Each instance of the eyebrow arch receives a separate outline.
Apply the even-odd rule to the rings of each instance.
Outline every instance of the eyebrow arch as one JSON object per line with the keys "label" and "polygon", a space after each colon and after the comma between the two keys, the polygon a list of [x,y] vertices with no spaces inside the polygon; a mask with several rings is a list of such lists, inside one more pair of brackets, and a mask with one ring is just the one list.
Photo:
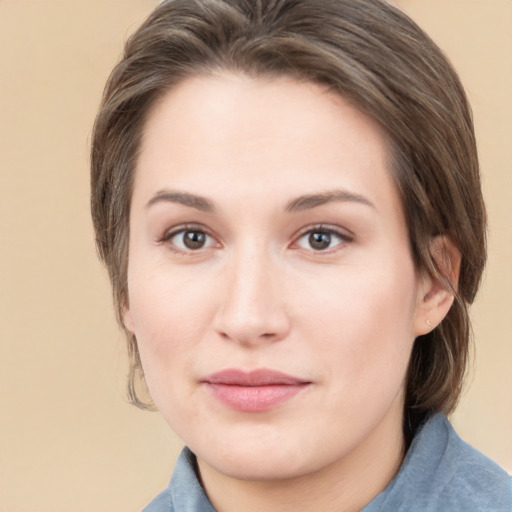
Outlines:
{"label": "eyebrow arch", "polygon": [[316,194],[304,195],[290,201],[286,206],[286,211],[293,212],[310,209],[332,202],[353,202],[368,206],[375,209],[375,205],[364,196],[344,190],[335,190]]}
{"label": "eyebrow arch", "polygon": [[146,209],[157,203],[162,202],[167,202],[176,203],[205,212],[212,212],[216,209],[210,200],[200,196],[184,192],[172,191],[164,189],[159,191],[150,199],[146,205]]}

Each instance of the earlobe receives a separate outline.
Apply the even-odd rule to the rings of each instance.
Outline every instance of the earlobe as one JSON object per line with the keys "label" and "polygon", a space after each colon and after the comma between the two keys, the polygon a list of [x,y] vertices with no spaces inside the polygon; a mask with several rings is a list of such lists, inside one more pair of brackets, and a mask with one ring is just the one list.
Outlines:
{"label": "earlobe", "polygon": [[431,250],[438,272],[438,276],[425,275],[421,278],[418,290],[418,299],[414,326],[415,336],[423,335],[433,330],[445,317],[449,311],[455,298],[460,270],[461,255],[459,250],[447,236],[436,236],[431,243]]}
{"label": "earlobe", "polygon": [[123,311],[123,323],[126,329],[132,334],[134,334],[134,325],[133,320],[130,309],[128,305],[125,305]]}

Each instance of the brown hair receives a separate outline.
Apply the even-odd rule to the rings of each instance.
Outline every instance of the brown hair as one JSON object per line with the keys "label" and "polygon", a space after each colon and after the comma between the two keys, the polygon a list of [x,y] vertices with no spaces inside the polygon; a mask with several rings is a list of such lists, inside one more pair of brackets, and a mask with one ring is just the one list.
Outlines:
{"label": "brown hair", "polygon": [[[188,77],[219,70],[228,70],[255,76],[287,76],[323,84],[349,100],[381,125],[387,134],[393,157],[392,171],[402,198],[410,235],[411,248],[416,267],[451,285],[436,264],[431,242],[434,236],[441,234],[448,236],[462,254],[460,274],[453,305],[443,322],[432,332],[416,340],[409,368],[405,406],[408,418],[414,425],[425,416],[437,411],[452,412],[460,395],[469,351],[470,327],[467,306],[474,300],[485,262],[485,210],[481,193],[477,154],[470,108],[458,77],[440,50],[411,19],[382,0],[169,0],[162,3],[127,42],[123,58],[110,75],[94,128],[91,159],[92,213],[99,253],[109,271],[120,325],[128,296],[126,277],[128,257],[129,215],[133,176],[145,119],[151,106],[176,83]],[[131,401],[142,408],[148,405],[138,397],[137,384],[143,375],[135,338],[127,332],[130,359],[129,394]]]}

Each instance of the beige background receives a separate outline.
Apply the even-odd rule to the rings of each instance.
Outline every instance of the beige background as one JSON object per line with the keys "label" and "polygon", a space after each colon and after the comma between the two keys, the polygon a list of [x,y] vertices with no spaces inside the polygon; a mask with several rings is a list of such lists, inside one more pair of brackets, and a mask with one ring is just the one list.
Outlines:
{"label": "beige background", "polygon": [[[0,0],[0,497],[0,512],[136,512],[165,486],[180,445],[157,413],[143,413],[126,404],[123,397],[125,367],[123,341],[113,320],[110,292],[104,271],[96,261],[88,210],[88,143],[90,129],[106,76],[120,54],[122,41],[157,3],[153,0]],[[399,5],[418,21],[448,54],[462,75],[474,108],[490,221],[490,261],[484,287],[474,310],[477,354],[470,387],[454,419],[461,435],[512,471],[512,348],[510,328],[512,317],[512,232],[511,211],[512,189],[512,0],[396,0]]]}

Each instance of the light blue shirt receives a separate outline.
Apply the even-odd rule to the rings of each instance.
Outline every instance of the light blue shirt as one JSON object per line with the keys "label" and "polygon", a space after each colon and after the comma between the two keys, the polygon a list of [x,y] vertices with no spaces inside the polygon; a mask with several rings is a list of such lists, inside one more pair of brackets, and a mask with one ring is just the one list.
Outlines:
{"label": "light blue shirt", "polygon": [[[495,463],[460,439],[444,415],[438,414],[429,419],[416,433],[400,470],[384,491],[375,497],[361,512],[512,512],[512,478]],[[168,488],[160,494],[145,508],[143,512],[216,512],[197,478],[195,456],[186,447],[180,455]]]}

